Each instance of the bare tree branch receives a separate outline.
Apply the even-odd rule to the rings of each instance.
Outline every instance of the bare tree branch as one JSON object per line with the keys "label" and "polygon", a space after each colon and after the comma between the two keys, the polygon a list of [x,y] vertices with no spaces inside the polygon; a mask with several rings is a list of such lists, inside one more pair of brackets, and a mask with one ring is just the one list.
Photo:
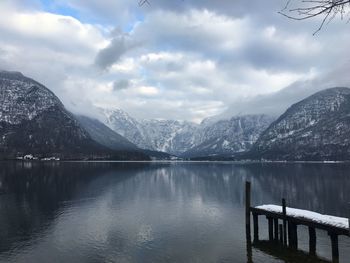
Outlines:
{"label": "bare tree branch", "polygon": [[[290,19],[297,20],[304,20],[312,18],[321,16],[323,18],[319,27],[314,33],[314,35],[318,33],[323,27],[334,19],[334,18],[339,17],[343,20],[347,16],[350,14],[350,0],[292,0],[288,0],[285,6],[279,13],[284,16]],[[299,7],[295,8],[291,7],[292,3],[298,2]]]}
{"label": "bare tree branch", "polygon": [[[340,17],[341,20],[343,20],[348,16],[347,22],[350,22],[350,0],[287,0],[284,8],[278,13],[290,19],[297,20],[303,20],[310,19],[316,17],[323,17],[319,27],[317,29],[313,34],[317,34],[323,27],[337,17]],[[150,5],[149,0],[139,0],[139,5],[142,6],[146,4]],[[294,9],[293,5],[300,6],[295,8]]]}

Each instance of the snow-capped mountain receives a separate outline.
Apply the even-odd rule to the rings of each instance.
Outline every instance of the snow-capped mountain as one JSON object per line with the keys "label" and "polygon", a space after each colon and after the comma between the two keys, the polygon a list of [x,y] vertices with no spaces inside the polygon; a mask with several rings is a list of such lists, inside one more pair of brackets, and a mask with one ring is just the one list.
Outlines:
{"label": "snow-capped mountain", "polygon": [[165,152],[172,154],[178,155],[184,151],[191,148],[194,145],[192,141],[194,132],[197,128],[198,125],[190,122],[167,120],[137,120],[122,110],[120,109],[101,109],[101,112],[105,115],[104,123],[113,130],[141,148],[149,150]]}
{"label": "snow-capped mountain", "polygon": [[71,158],[77,159],[84,158],[125,158],[125,153],[121,155],[105,147],[93,140],[85,129],[83,129],[79,123],[71,113],[66,110],[61,102],[51,91],[41,84],[16,72],[12,72],[0,71],[0,159],[16,158],[26,155],[34,156],[40,158],[48,157]]}
{"label": "snow-capped mountain", "polygon": [[261,158],[277,160],[350,160],[350,88],[333,88],[321,91],[293,105],[270,126],[261,136],[254,146],[250,154],[254,158]]}
{"label": "snow-capped mountain", "polygon": [[216,155],[230,155],[250,150],[252,146],[257,140],[262,132],[269,126],[274,119],[273,117],[265,115],[244,115],[242,116],[236,116],[226,120],[220,120],[213,123],[206,121],[203,122],[198,132],[194,135],[197,145],[189,150],[182,154],[182,156],[187,157],[209,156]]}
{"label": "snow-capped mountain", "polygon": [[200,124],[183,121],[169,120],[143,120],[139,121],[129,115],[120,109],[114,110],[102,110],[105,115],[105,122],[109,127],[123,136],[141,148],[165,152],[184,157],[191,157],[226,154],[232,154],[249,150],[262,131],[266,129],[273,120],[273,118],[265,115],[255,115],[237,116],[227,120],[218,120],[212,121],[212,118],[205,120]]}
{"label": "snow-capped mountain", "polygon": [[197,124],[189,122],[184,121],[168,120],[142,120],[140,124],[144,138],[151,144],[153,149],[156,150],[170,153],[176,155],[180,155],[185,151],[195,146],[195,134],[199,127]]}
{"label": "snow-capped mountain", "polygon": [[14,72],[0,71],[0,122],[5,122],[9,124],[15,125],[27,120],[32,120],[43,112],[52,107],[58,107],[63,108],[63,106],[56,96],[50,91],[40,84],[33,80],[25,77],[20,72]]}
{"label": "snow-capped mountain", "polygon": [[132,117],[122,110],[120,109],[100,109],[101,113],[103,114],[105,118],[103,121],[108,127],[139,147],[143,149],[155,150],[149,142],[144,138],[140,124],[137,120]]}

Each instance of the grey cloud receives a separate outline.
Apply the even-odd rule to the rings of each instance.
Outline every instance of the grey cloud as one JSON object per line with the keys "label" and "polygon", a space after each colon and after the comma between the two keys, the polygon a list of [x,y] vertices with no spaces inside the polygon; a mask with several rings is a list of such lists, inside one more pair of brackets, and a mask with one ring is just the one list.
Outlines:
{"label": "grey cloud", "polygon": [[[213,17],[212,24],[200,20],[201,10],[193,15],[191,10],[185,14],[178,14],[171,12],[158,11],[151,13],[146,18],[144,22],[138,25],[133,33],[134,37],[145,43],[153,47],[161,43],[160,48],[167,50],[181,51],[186,53],[191,52],[198,54],[216,61],[226,67],[234,68],[245,65],[260,69],[264,69],[274,71],[292,71],[305,72],[310,69],[310,65],[317,61],[320,66],[323,60],[327,63],[329,62],[308,46],[308,52],[303,52],[299,53],[291,52],[291,48],[298,45],[301,38],[303,38],[306,45],[316,45],[327,41],[321,41],[303,32],[294,33],[289,34],[277,27],[277,28],[265,23],[258,23],[253,18],[245,19],[238,19],[235,17],[222,17],[215,21]],[[276,29],[276,35],[269,38],[264,35],[264,31],[269,27]],[[288,37],[293,37],[288,44],[286,41]],[[223,27],[222,23],[227,23]],[[163,17],[167,17],[166,21]]]}
{"label": "grey cloud", "polygon": [[120,80],[114,81],[113,86],[113,90],[116,91],[123,90],[129,88],[131,85],[130,81],[125,79]]}
{"label": "grey cloud", "polygon": [[[348,65],[317,80],[296,83],[277,93],[252,97],[246,100],[242,97],[271,92],[294,80],[293,76],[303,76],[313,68],[322,76],[332,65],[338,65],[347,52],[350,36],[347,26],[333,23],[317,36],[311,36],[319,21],[294,22],[276,14],[284,5],[284,0],[275,0],[263,1],[259,0],[181,1],[151,0],[152,6],[137,7],[138,0],[127,1],[107,0],[55,0],[63,6],[69,6],[78,9],[79,17],[91,23],[98,23],[102,21],[99,26],[86,25],[84,29],[93,28],[92,37],[80,39],[79,26],[75,27],[72,21],[59,19],[61,24],[70,29],[66,34],[60,32],[43,37],[30,30],[24,33],[9,27],[7,20],[0,25],[1,40],[0,46],[8,55],[0,57],[0,68],[18,70],[44,83],[60,97],[64,103],[76,111],[89,114],[90,106],[95,102],[122,108],[138,117],[147,118],[199,119],[219,112],[229,107],[228,114],[265,112],[271,114],[279,114],[293,103],[318,90],[338,85],[346,86],[349,82],[344,76],[348,75]],[[284,41],[272,41],[262,36],[266,27],[275,27],[279,38],[283,40],[291,37],[292,41],[286,45]],[[116,30],[110,37],[110,44],[99,51],[95,49],[107,40],[105,33],[116,24],[129,34]],[[148,97],[137,94],[137,89],[143,87],[154,87],[160,92]],[[170,59],[151,59],[147,62],[140,61],[140,57],[152,54],[156,56],[162,53],[170,54]],[[294,47],[300,45],[302,36],[309,36],[302,46],[306,48],[304,53],[293,52]],[[321,43],[320,50],[314,53],[310,51],[310,43]],[[205,21],[200,14],[206,11],[210,13]],[[234,48],[229,45],[242,41],[242,45]],[[191,16],[194,11],[199,15],[193,22]],[[233,21],[242,22],[236,28]],[[116,63],[120,63],[120,67],[110,67]],[[110,92],[111,84],[114,90],[123,92]],[[213,63],[213,67],[206,65],[208,61]],[[77,40],[66,41],[71,36]],[[176,58],[177,54],[182,55],[181,59]],[[143,47],[136,49],[141,42]]]}
{"label": "grey cloud", "polygon": [[131,39],[129,35],[123,34],[119,34],[113,38],[110,44],[105,48],[99,51],[95,59],[95,65],[96,65],[102,69],[105,69],[109,67],[118,61],[125,54],[129,51],[138,46],[138,44]]}
{"label": "grey cloud", "polygon": [[7,53],[4,49],[0,48],[0,57],[2,57],[6,55]]}

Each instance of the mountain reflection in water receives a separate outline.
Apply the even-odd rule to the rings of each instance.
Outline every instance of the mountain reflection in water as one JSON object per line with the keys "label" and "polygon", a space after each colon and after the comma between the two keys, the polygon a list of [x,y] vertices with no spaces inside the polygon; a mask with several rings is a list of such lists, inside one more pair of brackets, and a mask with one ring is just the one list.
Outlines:
{"label": "mountain reflection in water", "polygon": [[[242,164],[220,163],[134,163],[74,162],[70,163],[2,162],[0,172],[0,262],[247,262],[244,226],[244,182],[249,179],[252,183],[252,204],[273,203],[279,204],[282,197],[286,198],[289,206],[340,216],[347,217],[347,204],[350,199],[349,164]],[[326,233],[319,232],[318,237],[318,255],[330,258],[329,238]],[[272,255],[253,248],[253,262],[281,262]],[[340,239],[341,260],[350,254],[349,239]],[[307,236],[300,233],[300,247],[307,250],[308,241]],[[267,237],[266,222],[261,222],[261,238]],[[293,258],[288,256],[282,260],[288,262],[295,262]]]}

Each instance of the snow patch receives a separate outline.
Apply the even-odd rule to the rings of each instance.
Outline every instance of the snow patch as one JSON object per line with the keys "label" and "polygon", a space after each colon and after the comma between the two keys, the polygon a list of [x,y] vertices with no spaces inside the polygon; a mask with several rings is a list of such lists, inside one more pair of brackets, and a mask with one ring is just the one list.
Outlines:
{"label": "snow patch", "polygon": [[[286,212],[287,216],[309,220],[315,222],[332,226],[347,229],[349,228],[349,220],[348,218],[336,217],[337,216],[324,215],[319,213],[306,210],[291,208],[287,207]],[[274,205],[262,205],[255,208],[259,209],[282,214],[282,206]]]}

